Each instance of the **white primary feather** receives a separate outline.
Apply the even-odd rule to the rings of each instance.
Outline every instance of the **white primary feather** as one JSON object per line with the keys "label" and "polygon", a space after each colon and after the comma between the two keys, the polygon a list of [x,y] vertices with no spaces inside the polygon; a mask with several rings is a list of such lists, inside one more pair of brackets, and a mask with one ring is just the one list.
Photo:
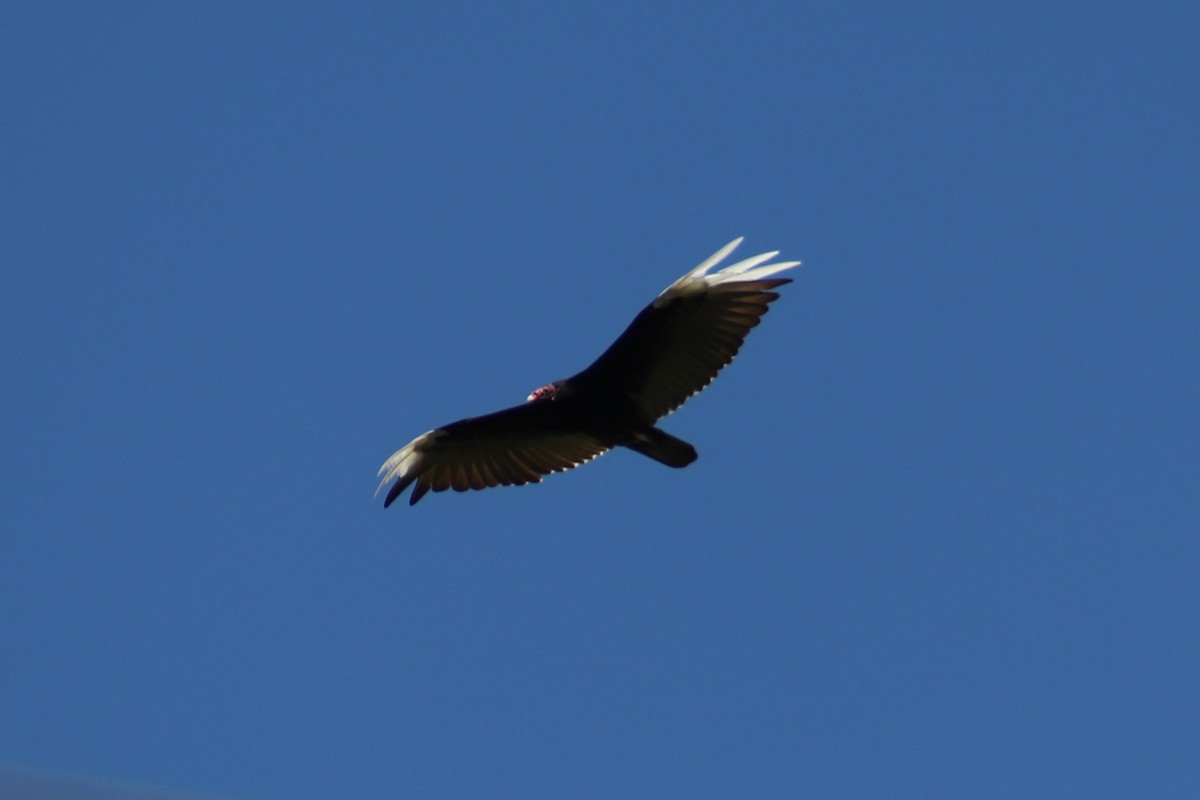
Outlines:
{"label": "white primary feather", "polygon": [[394,453],[381,467],[378,474],[385,475],[377,489],[376,494],[386,485],[394,480],[406,477],[411,471],[415,471],[418,454],[415,447],[434,431],[429,431],[415,439],[407,445]]}
{"label": "white primary feather", "polygon": [[726,283],[745,282],[760,280],[800,265],[799,261],[767,263],[778,255],[779,251],[763,253],[728,266],[709,275],[710,270],[722,262],[742,243],[744,237],[738,237],[715,253],[694,269],[673,283],[660,294],[656,303],[676,296],[698,292],[706,288]]}

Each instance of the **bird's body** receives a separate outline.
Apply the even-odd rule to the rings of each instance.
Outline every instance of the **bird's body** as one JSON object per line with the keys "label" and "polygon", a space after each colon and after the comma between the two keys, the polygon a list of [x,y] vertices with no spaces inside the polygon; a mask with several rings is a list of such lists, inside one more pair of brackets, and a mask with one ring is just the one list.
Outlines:
{"label": "bird's body", "polygon": [[768,277],[795,266],[800,262],[767,263],[779,253],[766,253],[707,274],[742,241],[738,238],[667,288],[635,318],[622,335],[589,367],[572,377],[539,387],[522,405],[452,423],[422,435],[397,452],[381,467],[382,486],[394,481],[384,500],[387,507],[409,486],[415,484],[409,503],[414,505],[427,491],[462,490],[538,482],[544,474],[573,468],[616,446],[625,446],[672,467],[683,467],[697,459],[693,446],[655,427],[657,420],[679,407],[687,398],[704,388],[736,354],[746,334],[778,296],[773,290],[791,279]]}

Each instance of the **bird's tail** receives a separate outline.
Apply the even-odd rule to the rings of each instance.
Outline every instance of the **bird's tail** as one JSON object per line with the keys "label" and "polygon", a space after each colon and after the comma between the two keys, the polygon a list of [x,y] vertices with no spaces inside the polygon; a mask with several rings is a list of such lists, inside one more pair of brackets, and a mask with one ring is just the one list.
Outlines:
{"label": "bird's tail", "polygon": [[655,427],[648,427],[639,431],[629,441],[621,443],[631,449],[670,467],[679,468],[685,467],[697,459],[697,452],[692,445]]}

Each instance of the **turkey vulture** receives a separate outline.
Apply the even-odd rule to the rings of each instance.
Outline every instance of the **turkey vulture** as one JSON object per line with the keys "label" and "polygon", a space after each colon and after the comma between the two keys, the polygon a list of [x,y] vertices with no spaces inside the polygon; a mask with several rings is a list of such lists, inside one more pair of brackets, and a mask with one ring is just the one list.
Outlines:
{"label": "turkey vulture", "polygon": [[620,444],[671,467],[682,468],[698,458],[694,446],[655,427],[655,421],[672,412],[711,382],[721,368],[734,358],[744,339],[779,295],[772,290],[792,280],[770,277],[796,266],[801,262],[768,263],[778,251],[758,255],[708,274],[743,241],[738,237],[664,290],[593,364],[574,376],[537,388],[522,405],[452,423],[423,434],[392,455],[380,468],[380,488],[393,481],[383,504],[388,507],[406,488],[415,483],[408,504],[414,504],[429,491],[465,490],[540,482],[543,475],[576,467]]}

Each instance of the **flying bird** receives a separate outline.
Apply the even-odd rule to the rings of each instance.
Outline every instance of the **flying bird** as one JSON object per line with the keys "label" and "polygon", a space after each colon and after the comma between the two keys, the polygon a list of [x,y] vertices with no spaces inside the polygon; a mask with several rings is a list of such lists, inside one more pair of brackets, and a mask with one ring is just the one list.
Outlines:
{"label": "flying bird", "polygon": [[708,385],[722,368],[734,358],[748,333],[779,295],[772,290],[792,280],[773,276],[799,265],[798,261],[769,263],[779,252],[764,253],[712,272],[743,240],[738,237],[661,292],[597,360],[578,374],[537,388],[523,404],[478,417],[459,420],[423,434],[393,454],[382,466],[379,490],[391,482],[383,506],[388,507],[406,488],[415,484],[408,503],[412,506],[428,492],[457,491],[540,482],[544,475],[574,468],[617,446],[626,447],[671,467],[683,468],[697,459],[695,447],[654,425]]}

